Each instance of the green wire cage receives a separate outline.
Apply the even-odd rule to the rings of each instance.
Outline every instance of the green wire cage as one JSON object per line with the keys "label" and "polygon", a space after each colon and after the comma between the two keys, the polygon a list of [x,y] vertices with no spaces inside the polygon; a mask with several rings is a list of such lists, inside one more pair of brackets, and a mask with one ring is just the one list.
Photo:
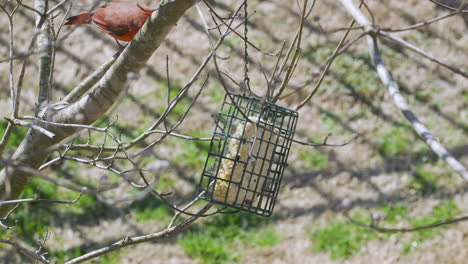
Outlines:
{"label": "green wire cage", "polygon": [[298,116],[297,112],[251,96],[232,94],[226,94],[220,111],[215,120],[216,125],[212,138],[208,155],[198,189],[198,194],[203,199],[233,208],[242,210],[265,216],[271,216],[276,201],[295,130]]}

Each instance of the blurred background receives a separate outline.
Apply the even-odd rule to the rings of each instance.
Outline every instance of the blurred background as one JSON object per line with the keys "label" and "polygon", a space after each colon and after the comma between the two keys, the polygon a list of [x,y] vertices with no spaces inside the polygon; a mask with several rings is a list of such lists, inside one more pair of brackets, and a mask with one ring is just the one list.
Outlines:
{"label": "blurred background", "polygon": [[[468,223],[464,222],[440,228],[410,233],[383,234],[351,224],[343,214],[345,206],[350,216],[369,224],[372,217],[385,227],[415,227],[465,215],[468,210],[467,184],[433,154],[414,132],[395,106],[375,73],[365,39],[336,59],[317,94],[301,110],[295,139],[320,143],[330,133],[329,143],[341,144],[358,134],[357,139],[343,147],[311,147],[293,144],[278,200],[272,218],[263,218],[244,213],[211,216],[198,222],[182,233],[162,240],[131,246],[96,259],[89,263],[417,263],[464,263],[468,256]],[[127,236],[145,234],[164,229],[173,214],[167,206],[150,196],[138,201],[110,207],[85,194],[76,205],[65,206],[56,204],[23,204],[9,217],[8,224],[18,220],[17,231],[0,230],[0,237],[14,237],[33,249],[47,230],[51,235],[44,247],[60,263]],[[128,141],[145,131],[161,114],[167,105],[166,55],[169,60],[172,99],[191,77],[211,48],[197,10],[193,7],[179,22],[141,72],[131,79],[121,100],[109,113],[93,125],[104,126],[119,117],[112,130]],[[455,157],[468,167],[468,81],[463,78],[389,41],[380,45],[385,61],[414,111]],[[334,30],[347,27],[351,19],[338,1],[318,1],[304,30],[302,55],[286,93],[291,95],[279,101],[280,105],[294,109],[310,91],[322,67],[345,32]],[[179,206],[193,199],[210,143],[171,137],[139,156],[138,164],[158,175],[157,191],[173,193],[168,199]],[[56,45],[56,57],[52,99],[57,102],[119,49],[114,40],[93,26],[63,27]],[[264,51],[277,52],[284,41],[290,44],[300,20],[300,13],[294,0],[249,0],[249,40]],[[461,69],[468,69],[468,28],[466,17],[454,16],[425,27],[396,34],[407,41]],[[449,12],[428,1],[369,1],[368,5],[378,25],[384,28],[399,28],[440,16]],[[212,63],[206,71],[212,77],[177,132],[196,137],[210,137],[214,127],[213,115],[217,113],[225,92],[218,80]],[[104,181],[121,182],[120,178],[107,171],[63,160],[46,170],[47,174],[92,186]],[[243,40],[231,33],[219,50],[220,68],[238,82],[242,82],[244,63]],[[265,94],[266,86],[262,71],[271,73],[277,58],[249,48],[251,86],[257,94]],[[34,113],[37,90],[37,57],[32,55],[27,69],[20,112],[25,116]],[[35,18],[35,12],[20,8],[15,16],[15,53],[27,50]],[[77,194],[36,178],[22,196],[72,200]],[[2,61],[0,68],[0,114],[9,117],[8,63]],[[6,245],[0,245],[0,263],[26,263],[30,261]],[[209,1],[219,14],[227,16],[235,10],[241,1]],[[168,118],[168,122],[176,122],[184,113],[195,93],[193,89]],[[0,28],[0,58],[8,57],[8,27]],[[122,184],[106,195],[116,199],[124,195],[137,193],[129,184]],[[70,14],[75,15],[88,10],[93,1],[74,1]],[[15,149],[27,130],[17,127],[9,148]],[[102,136],[92,134],[91,138],[95,144],[102,142]],[[0,135],[5,129],[8,121],[0,120]],[[89,134],[83,133],[76,142],[86,142]],[[160,137],[155,134],[144,141],[146,145]],[[0,25],[7,25],[7,17],[1,13]],[[144,1],[151,7],[157,7],[158,1]],[[205,6],[201,5],[206,18],[210,17]],[[358,30],[352,32],[350,38],[359,34]],[[126,165],[116,163],[123,170]],[[54,22],[60,23],[61,15]]]}

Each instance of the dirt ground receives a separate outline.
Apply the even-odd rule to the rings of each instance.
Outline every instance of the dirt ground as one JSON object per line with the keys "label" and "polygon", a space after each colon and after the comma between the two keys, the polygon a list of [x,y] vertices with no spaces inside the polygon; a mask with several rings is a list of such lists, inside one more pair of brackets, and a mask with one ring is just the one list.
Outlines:
{"label": "dirt ground", "polygon": [[[325,252],[312,251],[313,243],[309,238],[310,231],[339,219],[344,220],[343,207],[358,211],[370,210],[398,202],[405,203],[413,217],[425,214],[445,200],[453,199],[464,216],[468,210],[466,186],[463,180],[435,157],[416,136],[410,133],[401,153],[382,153],[382,142],[399,132],[394,128],[407,122],[393,104],[385,88],[376,76],[368,56],[367,42],[363,39],[349,51],[344,59],[332,67],[317,95],[301,110],[295,139],[321,141],[329,132],[333,133],[330,143],[341,143],[358,134],[356,141],[342,147],[323,147],[313,148],[294,144],[272,221],[272,228],[283,236],[281,242],[270,248],[245,248],[244,263],[465,263],[468,256],[468,222],[459,223],[442,230],[439,235],[425,241],[408,255],[401,255],[402,241],[410,236],[403,234],[366,243],[359,252],[346,259],[333,259]],[[468,166],[468,80],[385,39],[382,43],[386,62],[412,108],[421,120],[434,134],[464,165]],[[128,95],[113,112],[121,122],[135,129],[147,126],[151,121],[147,109],[155,109],[164,102],[160,84],[165,82],[165,57],[169,57],[171,79],[182,86],[190,77],[210,48],[199,17],[193,7],[178,24],[138,77],[129,84]],[[70,36],[57,42],[54,100],[58,100],[116,51],[116,45],[110,37],[88,25],[76,28],[64,28],[62,34]],[[315,77],[330,50],[337,44],[343,32],[325,33],[348,25],[351,19],[339,1],[319,1],[305,28],[302,56],[288,90],[293,91]],[[466,17],[454,16],[424,28],[395,34],[466,72],[468,68],[468,23]],[[164,227],[158,222],[138,223],[125,216],[101,218],[92,225],[64,223],[54,228],[48,247],[67,249],[86,244],[107,243],[128,235],[154,232]],[[294,0],[249,1],[250,12],[255,10],[249,31],[250,40],[265,51],[278,51],[283,41],[291,41],[299,20],[298,8]],[[429,1],[384,1],[368,0],[368,5],[378,25],[384,28],[398,28],[447,14],[446,10],[437,7]],[[157,242],[140,244],[122,252],[117,263],[202,263],[189,257],[176,242],[176,237]],[[213,126],[211,114],[216,112],[221,102],[212,94],[223,93],[212,66],[209,67],[212,79],[178,132],[197,131],[204,135],[209,134]],[[190,199],[201,170],[176,170],[178,150],[164,143],[150,154],[171,162],[167,171],[177,182],[174,192],[179,204]],[[243,41],[231,36],[218,54],[229,59],[221,61],[220,68],[239,82],[243,77]],[[270,72],[276,60],[251,49],[250,74],[252,86],[257,93],[263,94],[265,85],[261,67]],[[36,57],[32,56],[26,79],[21,112],[28,115],[34,109],[37,75]],[[438,188],[436,192],[422,195],[410,187],[416,173],[421,167],[437,176]],[[25,51],[34,13],[21,10],[15,26],[16,34],[17,51]],[[8,65],[0,62],[0,114],[9,117]],[[309,85],[278,103],[287,107],[295,107],[314,87]],[[230,13],[241,1],[225,0],[212,4],[224,15]],[[6,57],[8,27],[0,27],[0,58]],[[86,10],[92,1],[76,1],[71,14]],[[306,157],[312,155],[326,158],[325,164],[312,166]],[[95,170],[83,171],[81,177],[93,177]],[[6,24],[6,16],[0,15],[0,23]],[[350,39],[360,32],[353,31]]]}

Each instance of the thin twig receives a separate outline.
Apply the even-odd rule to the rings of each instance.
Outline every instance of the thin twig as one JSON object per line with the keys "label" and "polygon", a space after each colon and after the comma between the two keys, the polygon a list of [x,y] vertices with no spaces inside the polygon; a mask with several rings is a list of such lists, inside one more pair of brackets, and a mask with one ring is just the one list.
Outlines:
{"label": "thin twig", "polygon": [[0,239],[0,242],[3,243],[8,244],[12,246],[18,250],[20,252],[42,263],[50,263],[45,257],[35,252],[28,249],[16,242],[6,239]]}
{"label": "thin twig", "polygon": [[381,31],[378,31],[378,34],[387,38],[399,44],[404,47],[409,49],[438,64],[450,70],[455,73],[460,75],[466,78],[468,78],[468,73],[461,70],[441,60],[417,47],[412,44],[407,42],[404,40],[400,38],[396,37],[389,33]]}
{"label": "thin twig", "polygon": [[[300,110],[303,106],[309,102],[310,100],[316,93],[320,87],[331,66],[333,62],[339,54],[339,52],[344,42],[345,41],[354,25],[355,21],[354,19],[353,19],[348,27],[348,29],[345,33],[336,47],[331,57],[327,61],[325,67],[322,71],[320,76],[319,79],[314,87],[314,88],[304,100],[296,107],[296,111]],[[356,37],[354,41],[350,42],[353,44],[359,40],[359,39],[364,36],[361,34],[360,36]]]}
{"label": "thin twig", "polygon": [[[264,51],[254,44],[249,40],[244,38],[244,36],[231,27],[231,26],[223,20],[226,20],[222,18],[212,7],[207,1],[203,1],[203,2],[208,8],[210,12],[210,14],[212,14],[217,17],[222,24],[223,25],[227,27],[236,35],[244,41],[245,41],[253,48],[259,52],[265,55],[270,56],[276,56],[280,53],[278,52],[268,52]],[[215,28],[219,29],[220,25]]]}
{"label": "thin twig", "polygon": [[47,16],[48,15],[52,14],[55,10],[59,8],[65,3],[71,0],[64,0],[62,1],[54,6],[55,7],[50,8],[47,12]]}
{"label": "thin twig", "polygon": [[8,123],[7,127],[3,135],[1,140],[0,141],[0,156],[3,152],[4,148],[5,148],[13,131],[14,126],[10,123]]}
{"label": "thin twig", "polygon": [[[14,57],[14,29],[13,16],[18,8],[17,4],[14,9],[10,12],[5,9],[3,5],[0,5],[0,7],[7,16],[9,21],[9,43],[8,47],[9,51],[9,56],[10,58]],[[16,111],[16,107],[15,100],[16,102],[17,93],[15,89],[14,78],[14,60],[9,60],[9,78],[10,94],[12,105],[12,117]],[[0,142],[0,155],[1,155],[8,142],[10,137],[13,130],[13,126],[9,123],[4,133]]]}
{"label": "thin twig", "polygon": [[412,228],[392,228],[382,227],[377,225],[373,223],[369,225],[356,220],[349,216],[347,216],[351,223],[355,224],[362,227],[371,229],[379,232],[388,233],[395,233],[414,232],[438,227],[446,225],[448,225],[460,222],[466,221],[468,220],[468,216],[464,216],[459,218],[439,222],[427,225],[420,226]]}
{"label": "thin twig", "polygon": [[[457,11],[460,9],[455,8],[440,2],[435,0],[428,0],[435,4],[441,7],[448,9],[452,11]],[[463,6],[460,7],[462,13],[468,13],[468,10],[462,10]]]}
{"label": "thin twig", "polygon": [[21,0],[16,0],[16,3],[20,6],[25,8],[36,13],[39,16],[44,16],[44,12],[42,12],[35,8],[23,3]]}
{"label": "thin twig", "polygon": [[458,14],[458,12],[452,12],[450,13],[445,15],[426,21],[425,21],[411,25],[405,27],[393,29],[391,28],[381,28],[381,30],[388,32],[399,32],[411,30],[427,26],[433,23],[440,21]]}
{"label": "thin twig", "polygon": [[83,95],[94,85],[96,84],[113,64],[118,57],[118,53],[116,53],[105,62],[97,69],[84,80],[73,89],[62,101],[70,104],[75,102]]}
{"label": "thin twig", "polygon": [[331,143],[328,143],[328,139],[332,136],[332,133],[328,133],[327,135],[322,142],[323,143],[316,143],[306,142],[298,140],[293,139],[292,142],[302,145],[308,146],[319,147],[323,146],[334,147],[340,147],[345,146],[349,144],[353,141],[359,137],[359,135],[354,135],[353,137],[342,143],[335,144]]}
{"label": "thin twig", "polygon": [[11,204],[29,203],[34,202],[46,202],[50,203],[69,204],[74,204],[78,202],[84,193],[82,192],[79,193],[78,197],[71,201],[57,200],[50,199],[36,198],[30,198],[20,199],[14,200],[0,201],[0,205]]}
{"label": "thin twig", "polygon": [[[149,241],[154,241],[174,234],[179,232],[183,230],[190,225],[200,217],[198,216],[191,216],[183,221],[177,225],[159,232],[141,236],[137,236],[133,237],[128,236],[124,238],[117,242],[113,243],[110,245],[94,251],[85,254],[79,257],[72,259],[64,264],[74,264],[83,262],[97,257],[127,246]],[[213,205],[212,203],[207,203],[204,207],[197,211],[196,215],[201,215],[208,211]]]}
{"label": "thin twig", "polygon": [[27,127],[31,129],[35,130],[45,135],[50,138],[54,138],[55,136],[56,135],[52,132],[48,131],[48,130],[33,123],[30,123],[19,119],[15,119],[5,118],[7,120],[12,124],[15,126],[20,126]]}
{"label": "thin twig", "polygon": [[8,226],[2,223],[2,221],[7,220],[10,215],[20,206],[20,204],[16,204],[5,216],[6,217],[1,218],[0,221],[0,227],[1,227],[8,230],[12,230],[16,229],[16,221],[14,226]]}

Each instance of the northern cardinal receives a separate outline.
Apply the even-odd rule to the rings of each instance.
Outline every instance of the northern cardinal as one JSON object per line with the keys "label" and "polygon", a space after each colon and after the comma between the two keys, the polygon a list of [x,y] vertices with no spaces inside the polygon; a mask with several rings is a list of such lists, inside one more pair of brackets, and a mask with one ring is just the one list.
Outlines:
{"label": "northern cardinal", "polygon": [[100,8],[94,13],[83,13],[76,16],[69,17],[64,25],[96,24],[100,30],[119,40],[127,42],[131,41],[139,30],[150,16],[154,10],[151,9],[144,4],[130,1],[114,1],[106,4]]}

